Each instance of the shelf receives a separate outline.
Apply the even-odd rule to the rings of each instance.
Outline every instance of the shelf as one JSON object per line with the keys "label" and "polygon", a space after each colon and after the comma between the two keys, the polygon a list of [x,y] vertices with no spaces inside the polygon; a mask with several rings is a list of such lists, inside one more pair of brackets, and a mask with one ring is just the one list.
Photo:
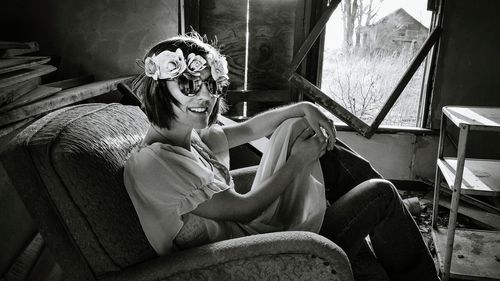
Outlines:
{"label": "shelf", "polygon": [[[461,191],[462,194],[472,195],[493,196],[500,196],[500,160],[465,159],[465,160]],[[450,189],[454,184],[457,162],[457,158],[446,157],[443,159],[438,159],[437,162],[438,166],[442,173]]]}
{"label": "shelf", "polygon": [[500,107],[471,107],[449,106],[445,106],[443,108],[443,112],[458,128],[462,124],[469,125],[471,130],[479,130],[500,131]]}
{"label": "shelf", "polygon": [[[450,277],[459,279],[476,280],[500,280],[500,232],[488,231],[457,229],[455,233],[455,238],[453,250]],[[446,250],[447,228],[432,229],[432,234],[441,270],[443,272],[444,255]]]}

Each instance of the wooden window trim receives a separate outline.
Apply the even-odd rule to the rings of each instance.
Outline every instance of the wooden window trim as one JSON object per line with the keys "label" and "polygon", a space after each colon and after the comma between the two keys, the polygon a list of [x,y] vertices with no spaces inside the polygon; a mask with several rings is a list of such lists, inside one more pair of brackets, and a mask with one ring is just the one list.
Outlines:
{"label": "wooden window trim", "polygon": [[323,32],[329,19],[337,7],[341,0],[332,0],[298,50],[293,59],[289,70],[286,74],[288,79],[292,85],[301,90],[315,102],[322,106],[365,137],[369,138],[374,134],[407,85],[410,80],[432,48],[438,43],[441,32],[441,28],[439,24],[434,27],[429,36],[422,46],[401,78],[384,105],[375,118],[371,125],[369,125],[347,110],[342,106],[329,97],[317,87],[296,71],[311,49],[313,45]]}

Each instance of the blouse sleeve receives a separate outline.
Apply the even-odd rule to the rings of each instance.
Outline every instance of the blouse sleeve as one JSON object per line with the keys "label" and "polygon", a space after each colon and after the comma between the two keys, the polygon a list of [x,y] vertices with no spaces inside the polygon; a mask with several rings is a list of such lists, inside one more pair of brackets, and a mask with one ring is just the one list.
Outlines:
{"label": "blouse sleeve", "polygon": [[221,126],[217,125],[213,125],[209,127],[200,131],[199,134],[201,139],[210,149],[213,153],[217,160],[223,164],[229,169],[229,144],[226,136]]}
{"label": "blouse sleeve", "polygon": [[214,178],[213,173],[198,163],[194,155],[184,149],[166,145],[154,144],[144,148],[137,152],[132,154],[125,166],[124,182],[133,203],[146,236],[153,247],[159,254],[165,254],[171,252],[173,245],[173,240],[183,226],[181,216],[192,211],[200,204],[209,199],[215,194],[230,188],[226,184]]}

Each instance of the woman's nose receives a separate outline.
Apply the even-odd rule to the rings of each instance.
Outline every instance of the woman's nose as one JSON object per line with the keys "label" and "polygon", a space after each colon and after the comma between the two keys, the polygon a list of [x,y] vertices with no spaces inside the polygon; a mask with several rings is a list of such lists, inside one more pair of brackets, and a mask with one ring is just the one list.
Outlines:
{"label": "woman's nose", "polygon": [[201,87],[200,92],[198,96],[200,98],[206,99],[209,100],[213,97],[212,96],[209,91],[206,84],[204,82]]}

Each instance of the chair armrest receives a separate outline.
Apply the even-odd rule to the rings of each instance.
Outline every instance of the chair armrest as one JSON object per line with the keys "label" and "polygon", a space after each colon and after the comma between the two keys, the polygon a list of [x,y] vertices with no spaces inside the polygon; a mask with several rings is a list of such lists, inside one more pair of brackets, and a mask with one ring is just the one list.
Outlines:
{"label": "chair armrest", "polygon": [[167,256],[157,258],[125,269],[120,272],[106,275],[101,280],[111,281],[166,280],[238,280],[255,279],[298,280],[302,279],[315,280],[321,279],[334,280],[354,280],[348,258],[341,248],[329,240],[315,233],[298,231],[290,231],[256,235],[222,241],[186,250]]}
{"label": "chair armrest", "polygon": [[234,182],[235,188],[236,191],[241,194],[247,193],[250,190],[257,171],[258,170],[258,166],[249,166],[251,167],[246,167],[230,171],[232,177]]}

